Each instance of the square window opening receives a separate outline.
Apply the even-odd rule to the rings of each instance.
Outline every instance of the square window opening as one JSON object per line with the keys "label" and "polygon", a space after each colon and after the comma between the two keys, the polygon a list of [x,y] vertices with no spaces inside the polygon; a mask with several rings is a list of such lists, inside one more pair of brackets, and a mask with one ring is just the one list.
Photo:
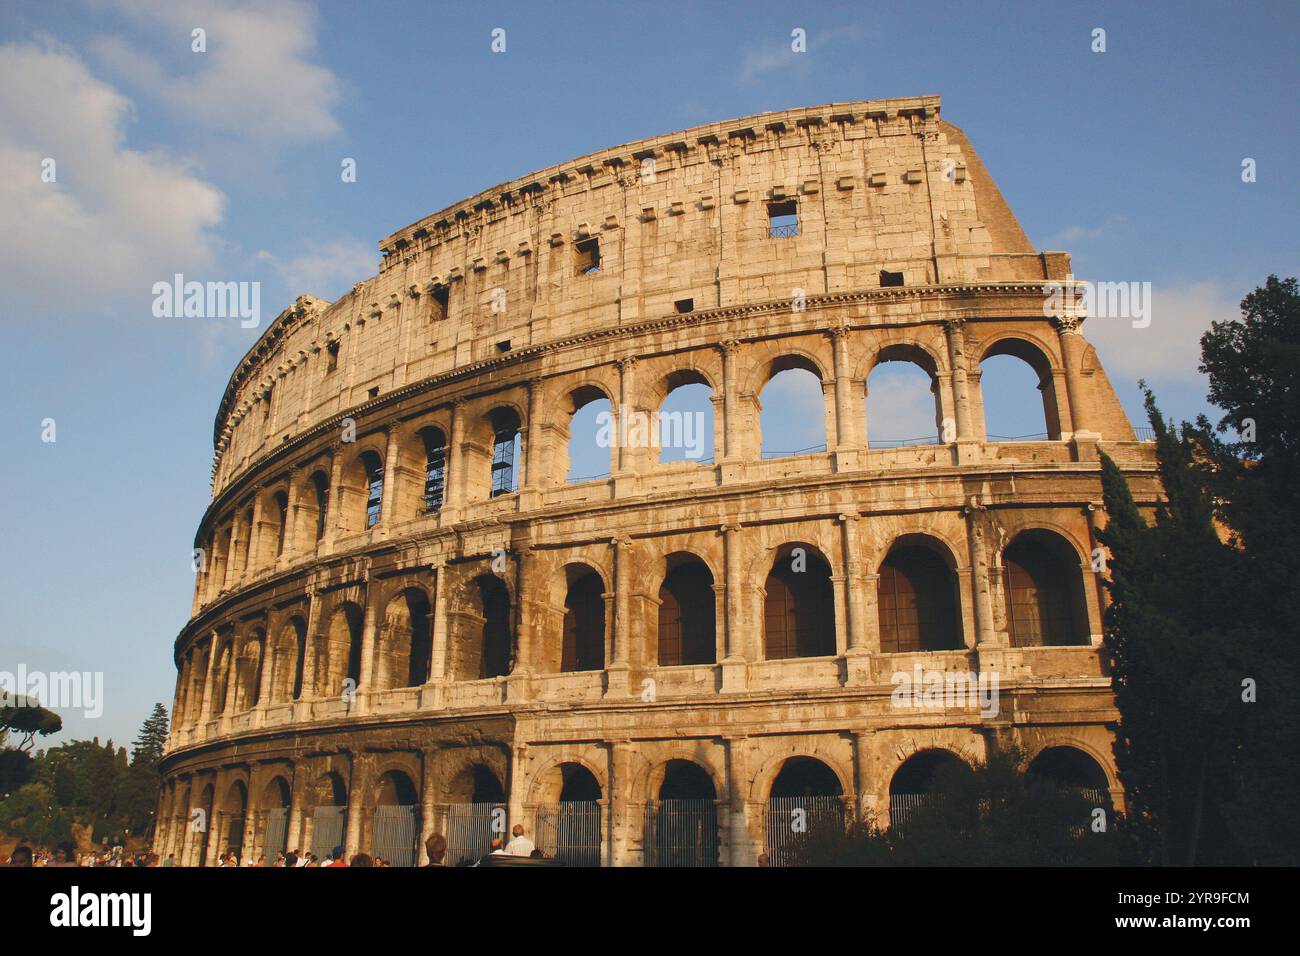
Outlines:
{"label": "square window opening", "polygon": [[599,273],[601,260],[598,238],[594,238],[578,241],[574,246],[575,254],[576,274],[581,275],[591,275]]}
{"label": "square window opening", "polygon": [[797,201],[793,200],[768,203],[769,229],[769,238],[790,238],[799,236],[799,226],[797,206]]}

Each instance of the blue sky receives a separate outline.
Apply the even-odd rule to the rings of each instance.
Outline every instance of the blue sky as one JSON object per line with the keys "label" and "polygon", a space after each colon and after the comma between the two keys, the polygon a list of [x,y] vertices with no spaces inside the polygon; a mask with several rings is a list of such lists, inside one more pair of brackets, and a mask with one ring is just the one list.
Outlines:
{"label": "blue sky", "polygon": [[[8,3],[0,11],[0,375],[4,549],[0,555],[0,669],[104,671],[105,713],[93,721],[68,712],[62,738],[96,735],[129,742],[156,699],[172,704],[171,644],[191,606],[191,537],[208,499],[213,414],[230,371],[258,334],[233,320],[153,318],[151,284],[179,272],[204,279],[260,281],[266,320],[304,291],[332,299],[375,270],[379,237],[498,181],[619,142],[749,113],[828,102],[939,93],[945,117],[965,130],[1037,248],[1070,250],[1079,277],[1153,283],[1152,327],[1092,321],[1085,327],[1133,419],[1140,417],[1135,380],[1146,376],[1169,414],[1187,418],[1204,409],[1205,381],[1195,373],[1198,334],[1270,273],[1295,274],[1300,244],[1297,217],[1297,3],[729,4],[211,4],[95,2]],[[926,421],[903,409],[926,386],[891,371],[871,392],[897,407],[897,431],[923,433]],[[764,421],[790,448],[809,444],[794,391]],[[1029,403],[1010,398],[990,411],[1003,434],[1038,432]],[[56,159],[57,185],[40,182],[42,158]],[[191,53],[191,29],[207,30],[208,53]],[[340,182],[342,158],[357,160],[357,183]],[[790,52],[792,29],[807,31],[807,53]],[[491,53],[491,30],[506,29],[506,53]],[[1241,182],[1243,158],[1256,159],[1258,181]],[[40,441],[45,418],[56,420],[57,442]],[[1091,52],[1095,27],[1106,30],[1106,53]]]}

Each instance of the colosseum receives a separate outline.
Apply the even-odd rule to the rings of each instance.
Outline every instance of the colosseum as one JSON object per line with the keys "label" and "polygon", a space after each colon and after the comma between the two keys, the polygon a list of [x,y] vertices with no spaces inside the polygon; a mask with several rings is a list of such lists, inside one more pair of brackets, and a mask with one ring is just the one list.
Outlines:
{"label": "colosseum", "polygon": [[[1067,253],[1035,251],[963,131],[941,119],[938,96],[777,111],[644,139],[521,176],[425,217],[381,240],[379,272],[333,303],[303,294],[271,323],[232,374],[215,417],[213,496],[195,536],[197,577],[191,617],[173,645],[178,675],[154,849],[184,865],[208,865],[232,849],[246,859],[287,849],[376,853],[398,865],[422,864],[427,836],[446,834],[452,864],[483,853],[493,833],[521,822],[545,855],[581,865],[748,865],[785,862],[796,808],[892,823],[925,798],[937,768],[1012,742],[1036,771],[1123,806],[1110,746],[1117,713],[1099,649],[1105,595],[1092,559],[1101,503],[1099,451],[1112,456],[1147,505],[1160,494],[1152,444],[1137,439],[1072,307],[1045,310],[1045,285],[1072,282]],[[820,382],[826,443],[791,456],[768,452],[759,424],[764,385],[791,369]],[[1025,362],[1039,382],[1046,435],[1001,441],[986,429],[981,363],[999,355]],[[929,378],[936,430],[923,442],[886,441],[890,423],[868,420],[868,377],[882,363],[911,363]],[[668,457],[652,424],[674,390],[704,385],[713,456]],[[569,480],[574,417],[593,402],[608,410],[608,473]],[[995,686],[992,708],[966,690]],[[915,676],[931,693],[899,696]]]}

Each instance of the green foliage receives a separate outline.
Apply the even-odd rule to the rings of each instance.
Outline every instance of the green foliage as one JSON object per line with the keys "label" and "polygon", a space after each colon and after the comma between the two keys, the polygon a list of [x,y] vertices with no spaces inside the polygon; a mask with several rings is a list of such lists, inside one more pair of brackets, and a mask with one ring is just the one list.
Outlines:
{"label": "green foliage", "polygon": [[[1202,339],[1203,371],[1210,375],[1210,399],[1227,412],[1214,429],[1205,418],[1176,429],[1159,414],[1153,394],[1143,386],[1166,500],[1150,525],[1143,519],[1118,468],[1104,455],[1102,482],[1108,525],[1098,536],[1111,553],[1104,649],[1121,717],[1114,749],[1135,832],[1150,845],[1154,863],[1175,864],[1300,863],[1300,829],[1285,799],[1299,784],[1294,756],[1300,749],[1300,686],[1295,635],[1300,624],[1300,564],[1293,541],[1300,528],[1300,498],[1294,479],[1300,476],[1300,301],[1294,280],[1271,279],[1242,302],[1242,320],[1216,323]],[[1254,426],[1258,441],[1224,441],[1217,435]],[[1259,700],[1250,703],[1245,690],[1254,681]]]}
{"label": "green foliage", "polygon": [[[92,824],[96,841],[107,836],[111,842],[127,834],[146,835],[151,828],[159,789],[158,761],[166,735],[167,715],[162,705],[155,705],[153,712],[144,723],[134,747],[135,760],[129,760],[126,747],[115,747],[111,740],[102,746],[97,738],[90,741],[72,741],[44,751],[33,760],[28,757],[27,778],[0,803],[0,831],[52,846],[51,834],[62,834],[57,839],[69,839],[72,822]],[[17,750],[0,751],[0,775],[16,758]]]}
{"label": "green foliage", "polygon": [[28,751],[32,748],[36,735],[47,736],[62,729],[61,717],[36,703],[35,699],[16,696],[2,695],[0,699],[0,732],[6,733],[15,732],[22,735],[22,741],[19,745],[18,750]]}
{"label": "green foliage", "polygon": [[1024,756],[1015,750],[994,751],[986,762],[973,768],[951,766],[936,772],[933,786],[940,798],[912,811],[904,825],[885,830],[872,821],[851,825],[846,833],[815,832],[800,844],[794,861],[801,865],[828,866],[967,866],[1122,865],[1136,860],[1135,842],[1106,806],[1104,832],[1094,830],[1095,806],[1083,795],[1023,770]]}

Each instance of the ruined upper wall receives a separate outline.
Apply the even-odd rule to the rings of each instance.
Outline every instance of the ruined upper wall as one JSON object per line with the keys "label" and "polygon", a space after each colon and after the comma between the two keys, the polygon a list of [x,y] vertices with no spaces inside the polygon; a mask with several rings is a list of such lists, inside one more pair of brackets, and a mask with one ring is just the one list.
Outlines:
{"label": "ruined upper wall", "polygon": [[[883,271],[902,274],[906,286],[1036,280],[1064,274],[1064,256],[1037,255],[962,132],[939,119],[939,97],[838,104],[758,115],[650,138],[592,154],[494,187],[400,230],[381,241],[381,271],[332,304],[305,295],[276,319],[242,361],[230,380],[215,424],[215,494],[243,466],[315,423],[407,384],[513,350],[596,328],[634,324],[672,313],[687,299],[695,312],[787,298],[880,287]],[[800,234],[786,239],[770,237],[768,202],[796,201]],[[597,240],[601,269],[587,275],[581,267],[581,243]]]}

